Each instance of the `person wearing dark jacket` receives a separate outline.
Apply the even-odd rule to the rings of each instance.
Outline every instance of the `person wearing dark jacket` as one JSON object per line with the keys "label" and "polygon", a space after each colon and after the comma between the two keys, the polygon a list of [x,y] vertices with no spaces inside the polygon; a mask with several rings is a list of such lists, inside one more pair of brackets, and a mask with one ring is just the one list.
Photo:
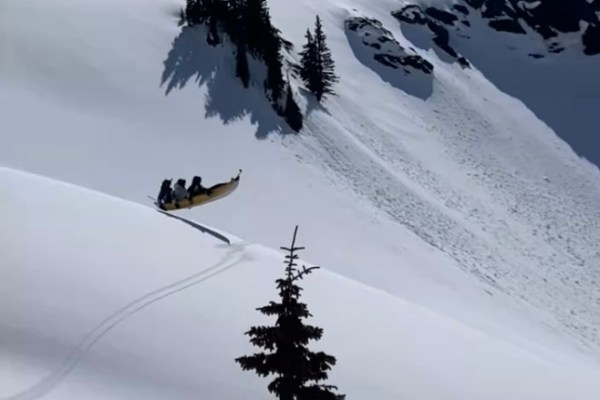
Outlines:
{"label": "person wearing dark jacket", "polygon": [[158,206],[162,208],[163,207],[165,203],[169,203],[173,200],[172,197],[171,179],[166,179],[162,182],[161,186],[157,199]]}
{"label": "person wearing dark jacket", "polygon": [[205,194],[207,193],[207,189],[203,187],[201,183],[202,179],[200,176],[194,176],[188,190],[190,197],[192,197],[199,194]]}

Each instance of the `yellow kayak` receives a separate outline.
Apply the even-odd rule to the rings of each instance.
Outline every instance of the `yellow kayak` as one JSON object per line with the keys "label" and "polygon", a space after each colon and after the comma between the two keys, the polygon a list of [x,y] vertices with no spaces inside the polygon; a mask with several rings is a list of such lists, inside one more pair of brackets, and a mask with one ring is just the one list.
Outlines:
{"label": "yellow kayak", "polygon": [[241,171],[241,168],[237,176],[230,179],[230,181],[216,184],[209,188],[208,188],[206,193],[198,194],[190,198],[163,204],[163,205],[157,207],[166,211],[178,210],[186,208],[191,208],[209,203],[210,202],[220,199],[232,193],[237,187],[239,184]]}

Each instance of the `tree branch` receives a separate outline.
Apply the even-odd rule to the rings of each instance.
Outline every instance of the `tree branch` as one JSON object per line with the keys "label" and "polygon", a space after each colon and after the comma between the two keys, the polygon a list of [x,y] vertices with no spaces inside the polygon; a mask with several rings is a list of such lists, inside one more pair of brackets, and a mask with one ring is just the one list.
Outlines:
{"label": "tree branch", "polygon": [[307,269],[304,265],[303,267],[303,270],[299,272],[296,276],[292,278],[292,282],[298,279],[302,278],[302,276],[310,273],[314,270],[316,269],[320,269],[320,266],[315,266],[308,268]]}

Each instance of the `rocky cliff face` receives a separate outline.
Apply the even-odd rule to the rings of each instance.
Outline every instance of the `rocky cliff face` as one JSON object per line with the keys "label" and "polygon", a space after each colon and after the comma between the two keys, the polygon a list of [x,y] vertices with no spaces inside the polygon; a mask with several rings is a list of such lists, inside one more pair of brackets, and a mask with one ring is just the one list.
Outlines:
{"label": "rocky cliff face", "polygon": [[432,74],[434,68],[432,64],[417,54],[416,52],[407,50],[398,43],[389,30],[385,29],[380,21],[372,18],[360,17],[354,17],[346,20],[346,27],[372,54],[373,59],[384,66],[394,69],[400,69],[407,73],[418,71],[428,74]]}
{"label": "rocky cliff face", "polygon": [[[448,10],[431,7],[424,8],[414,5],[407,6],[392,14],[404,22],[426,25],[434,32],[438,31],[437,35],[440,41],[444,43],[444,26],[452,26],[459,23],[469,26],[468,16],[478,13],[485,19],[490,27],[498,31],[516,34],[526,34],[528,29],[535,31],[545,40],[551,39],[566,33],[579,33],[584,53],[588,55],[600,54],[600,1],[595,0],[464,0],[464,4],[455,4]],[[559,45],[549,49],[553,52],[559,52],[563,50]]]}
{"label": "rocky cliff face", "polygon": [[415,5],[410,5],[400,10],[391,14],[402,22],[426,26],[430,32],[431,40],[437,47],[446,53],[463,67],[470,67],[469,62],[450,46],[450,36],[449,32],[443,25],[453,26],[460,22],[468,26],[469,22],[461,19],[451,12],[430,7],[424,10]]}

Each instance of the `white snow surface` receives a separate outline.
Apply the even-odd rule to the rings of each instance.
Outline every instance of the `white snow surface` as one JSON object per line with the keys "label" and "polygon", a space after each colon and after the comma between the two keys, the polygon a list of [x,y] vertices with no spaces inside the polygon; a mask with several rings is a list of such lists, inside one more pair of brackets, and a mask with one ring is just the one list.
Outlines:
{"label": "white snow surface", "polygon": [[[598,394],[587,373],[600,361],[600,223],[600,169],[578,156],[541,118],[564,109],[569,121],[580,111],[585,121],[573,130],[587,129],[598,82],[589,78],[598,70],[600,57],[584,57],[571,48],[555,58],[531,59],[526,53],[543,47],[531,36],[500,34],[474,23],[471,40],[450,43],[475,66],[466,70],[421,42],[422,32],[398,23],[390,14],[406,3],[391,0],[269,1],[273,22],[298,51],[319,12],[340,75],[337,94],[319,106],[293,81],[299,103],[307,115],[302,135],[286,134],[285,124],[275,117],[261,92],[260,67],[253,66],[255,86],[246,91],[235,78],[231,46],[209,47],[203,29],[177,26],[179,0],[3,0],[0,10],[0,165],[106,193],[97,195],[7,170],[2,171],[0,235],[1,399],[52,398],[118,398],[191,396],[199,391],[218,400],[243,397],[267,398],[264,381],[237,370],[231,358],[249,349],[242,333],[257,316],[254,310],[274,294],[272,281],[282,268],[279,255],[266,249],[286,245],[295,223],[312,261],[327,268],[307,280],[309,302],[326,331],[323,347],[341,357],[332,379],[351,397],[394,398],[515,398],[593,398]],[[383,77],[376,61],[357,57],[343,27],[345,19],[358,16],[376,18],[405,49],[412,49],[434,65],[433,78],[419,87]],[[176,214],[239,236],[229,245],[147,208],[164,178],[202,176],[206,185],[228,179],[243,168],[241,186],[225,199]],[[243,256],[251,258],[206,283],[151,305],[92,343],[114,321],[103,320],[143,295],[142,304],[170,291],[158,290],[224,260],[214,271]],[[77,346],[87,351],[63,379],[61,361]],[[517,66],[524,75],[513,78]],[[556,77],[557,86],[545,85]]]}
{"label": "white snow surface", "polygon": [[[208,227],[194,226],[141,205],[65,183],[4,168],[0,171],[2,223],[11,227],[0,234],[0,247],[3,255],[0,332],[3,346],[0,361],[0,398],[5,399],[195,399],[200,396],[213,399],[266,398],[266,380],[241,370],[233,358],[256,351],[243,333],[252,325],[274,322],[254,309],[276,298],[275,280],[283,273],[284,254]],[[309,322],[325,328],[324,338],[310,347],[330,352],[338,358],[329,382],[338,385],[349,398],[486,399],[591,399],[599,397],[598,374],[582,364],[576,364],[518,347],[449,318],[322,268],[302,280],[303,298],[314,316]],[[301,229],[296,244],[303,245]],[[314,266],[300,260],[301,265]]]}

